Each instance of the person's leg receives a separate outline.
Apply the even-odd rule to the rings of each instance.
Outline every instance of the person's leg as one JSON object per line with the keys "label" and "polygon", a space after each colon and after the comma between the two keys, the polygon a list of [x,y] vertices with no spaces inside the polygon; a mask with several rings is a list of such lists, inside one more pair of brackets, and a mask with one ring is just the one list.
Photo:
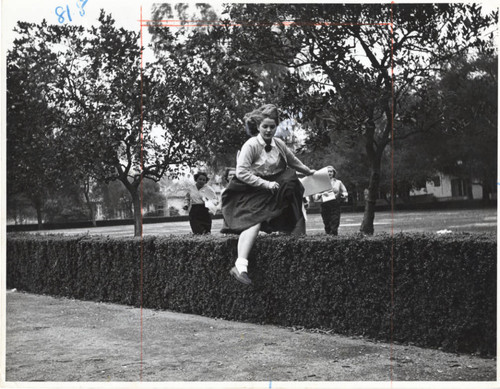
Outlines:
{"label": "person's leg", "polygon": [[235,266],[231,269],[230,274],[234,277],[240,282],[247,284],[251,284],[251,281],[248,276],[248,272],[247,268],[248,264],[248,257],[257,237],[260,230],[261,224],[259,223],[243,231],[240,235],[238,241],[238,257],[235,263]]}
{"label": "person's leg", "polygon": [[321,203],[321,214],[325,230],[326,233],[329,234],[331,233],[330,224],[330,217],[329,212],[328,203]]}
{"label": "person's leg", "polygon": [[332,235],[336,235],[337,233],[337,228],[335,227],[336,221],[335,217],[336,209],[336,200],[332,200],[325,203],[324,202],[325,212],[325,220],[326,218],[325,225],[325,230],[328,234]]}
{"label": "person's leg", "polygon": [[259,223],[245,230],[239,235],[238,244],[238,257],[241,258],[248,259],[249,254],[254,244],[260,230],[261,224]]}
{"label": "person's leg", "polygon": [[203,220],[202,222],[203,234],[210,234],[211,232],[212,221],[209,211],[208,213],[208,209],[205,208],[205,210],[203,213]]}
{"label": "person's leg", "polygon": [[197,220],[197,216],[194,212],[190,212],[189,217],[189,221],[191,229],[193,234],[203,234],[203,229],[200,225],[200,223],[198,219]]}
{"label": "person's leg", "polygon": [[340,201],[336,200],[332,200],[332,214],[331,218],[332,218],[331,226],[332,234],[334,235],[338,235],[338,230],[340,222]]}

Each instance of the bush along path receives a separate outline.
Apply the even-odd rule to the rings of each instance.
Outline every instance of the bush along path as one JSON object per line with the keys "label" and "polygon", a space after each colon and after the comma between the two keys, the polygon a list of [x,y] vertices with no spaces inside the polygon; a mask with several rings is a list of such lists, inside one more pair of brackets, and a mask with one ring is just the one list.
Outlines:
{"label": "bush along path", "polygon": [[143,307],[256,323],[320,329],[346,335],[357,335],[376,340],[392,341],[455,352],[474,353],[484,356],[496,356],[496,239],[494,235],[470,234],[450,235],[411,234],[328,237],[320,235],[306,237],[268,236],[259,237],[251,256],[249,270],[254,285],[249,287],[234,282],[228,272],[236,256],[237,238],[233,236],[181,237],[114,238],[86,236],[9,235],[7,245],[7,287],[34,293],[139,306],[142,297]]}

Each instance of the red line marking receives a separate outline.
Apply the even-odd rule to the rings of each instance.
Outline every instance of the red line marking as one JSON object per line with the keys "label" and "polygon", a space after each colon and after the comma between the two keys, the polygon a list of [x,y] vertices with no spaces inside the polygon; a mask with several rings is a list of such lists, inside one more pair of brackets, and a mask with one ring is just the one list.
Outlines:
{"label": "red line marking", "polygon": [[391,389],[393,382],[393,350],[394,308],[394,201],[394,135],[394,70],[394,35],[393,12],[394,0],[391,3],[391,26],[390,24],[391,32],[391,96],[392,100],[391,109],[391,239],[391,304],[390,337],[390,367]]}
{"label": "red line marking", "polygon": [[[140,26],[151,27],[149,26],[162,27],[197,27],[204,26],[202,27],[215,26],[268,26],[278,26],[282,25],[289,26],[351,26],[355,25],[362,26],[390,26],[391,22],[381,23],[346,23],[324,22],[315,22],[317,23],[307,22],[287,21],[279,23],[269,23],[261,22],[263,23],[247,22],[243,23],[227,22],[229,23],[220,22],[206,23],[201,21],[191,20],[176,20],[172,19],[156,20],[151,20],[141,19],[141,23],[146,21],[146,24]],[[184,24],[186,23],[197,23],[195,24]]]}
{"label": "red line marking", "polygon": [[[173,28],[190,27],[213,27],[216,25],[212,24],[192,24],[180,25],[162,24],[150,25],[152,24],[148,24],[140,26],[143,27],[169,27]],[[234,24],[230,25],[226,25],[229,27],[240,27],[242,26],[237,24]],[[389,26],[390,24],[383,23],[385,24],[380,24],[376,25],[377,26]],[[344,24],[344,26],[351,26],[355,24],[353,24]],[[375,24],[370,24],[370,25],[375,26]],[[221,26],[227,26],[225,25],[218,25]],[[364,24],[364,25],[368,25],[368,24]]]}
{"label": "red line marking", "polygon": [[[140,132],[141,146],[140,164],[141,168],[140,195],[141,228],[140,247],[140,380],[142,383],[143,363],[143,209],[143,184],[142,180],[143,164],[143,27],[141,22],[140,34],[141,50],[141,90],[140,102],[141,106],[140,110],[141,114],[140,120],[141,130]],[[142,5],[140,8],[141,21],[142,19]]]}
{"label": "red line marking", "polygon": [[[391,219],[391,235],[392,239],[391,256],[391,302],[390,325],[390,373],[391,389],[393,384],[393,331],[394,325],[393,321],[394,301],[394,59],[393,61],[394,37],[393,6],[395,2],[391,1],[391,22],[369,23],[352,23],[316,22],[318,23],[305,22],[287,21],[279,23],[253,23],[249,22],[243,23],[201,23],[195,20],[178,20],[174,19],[154,20],[147,20],[142,18],[142,7],[141,5],[140,19],[141,53],[141,172],[143,168],[143,107],[142,103],[143,89],[143,77],[142,73],[143,69],[143,27],[198,27],[221,26],[241,27],[242,26],[274,26],[272,25],[298,26],[390,26],[391,32],[391,95],[392,99],[391,112]],[[143,281],[142,277],[143,255],[142,210],[142,179],[141,181],[141,276],[140,280],[141,300],[140,306],[141,310],[141,350],[140,379],[142,382],[142,333],[143,329],[142,312],[142,293]],[[182,24],[187,22],[197,24]]]}

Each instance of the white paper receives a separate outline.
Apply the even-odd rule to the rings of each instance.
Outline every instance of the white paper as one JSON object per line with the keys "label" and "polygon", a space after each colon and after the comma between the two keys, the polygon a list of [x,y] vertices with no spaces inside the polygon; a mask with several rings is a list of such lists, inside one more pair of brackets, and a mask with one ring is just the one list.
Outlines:
{"label": "white paper", "polygon": [[307,176],[301,179],[300,180],[305,189],[304,193],[304,197],[329,190],[331,190],[332,186],[330,180],[327,166],[315,172],[313,175]]}
{"label": "white paper", "polygon": [[202,197],[204,201],[205,205],[205,207],[209,209],[209,212],[215,215],[217,211],[219,208],[219,200],[215,192],[211,187],[207,185],[203,188],[202,189],[203,192]]}
{"label": "white paper", "polygon": [[219,208],[218,204],[213,200],[205,200],[205,207],[208,208],[209,212],[213,214],[214,216],[217,212],[217,211]]}
{"label": "white paper", "polygon": [[333,200],[335,200],[335,193],[332,191],[328,191],[330,192],[323,193],[321,196],[322,202],[327,202]]}

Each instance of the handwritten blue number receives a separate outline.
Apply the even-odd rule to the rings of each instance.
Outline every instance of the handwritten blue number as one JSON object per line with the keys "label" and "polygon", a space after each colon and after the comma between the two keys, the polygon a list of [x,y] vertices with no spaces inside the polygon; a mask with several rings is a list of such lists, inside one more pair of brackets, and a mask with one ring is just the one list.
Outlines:
{"label": "handwritten blue number", "polygon": [[83,16],[85,15],[85,12],[84,7],[88,1],[89,0],[79,0],[79,2],[77,2],[77,7],[81,9],[80,11],[80,15]]}
{"label": "handwritten blue number", "polygon": [[71,16],[70,14],[69,5],[66,6],[68,18],[71,23],[72,20]]}
{"label": "handwritten blue number", "polygon": [[57,8],[56,6],[55,12],[58,17],[58,21],[59,23],[63,23],[65,19],[64,18],[64,11],[63,11],[59,13],[59,9],[60,10],[64,9],[60,6],[58,6]]}
{"label": "handwritten blue number", "polygon": [[67,13],[68,18],[71,23],[72,20],[68,4],[66,7],[66,11],[63,10],[63,7],[60,6],[56,7],[55,12],[58,17],[58,21],[59,23],[63,23],[65,21],[64,14]]}

